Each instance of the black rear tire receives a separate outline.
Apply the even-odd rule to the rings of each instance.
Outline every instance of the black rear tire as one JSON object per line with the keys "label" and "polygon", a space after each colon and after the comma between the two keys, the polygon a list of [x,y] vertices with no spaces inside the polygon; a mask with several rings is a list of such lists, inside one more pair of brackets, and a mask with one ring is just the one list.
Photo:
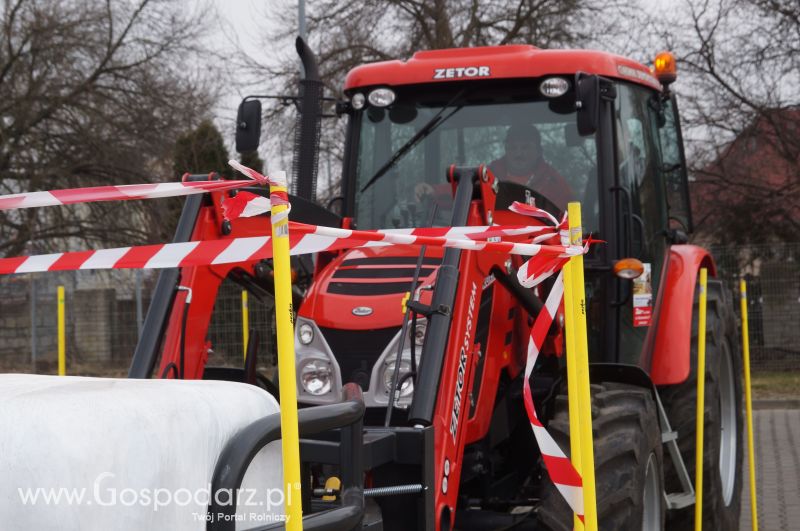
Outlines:
{"label": "black rear tire", "polygon": [[[730,294],[720,281],[708,280],[704,432],[703,529],[739,530],[742,480],[742,371],[736,322]],[[678,432],[678,444],[691,481],[695,481],[696,410],[697,392],[697,360],[698,298],[696,293],[693,315],[690,375],[683,384],[660,387],[659,392],[672,429]],[[677,530],[693,529],[695,507],[668,512],[668,528]],[[668,493],[681,490],[679,479],[670,459],[665,465],[665,482]],[[729,471],[724,482],[720,456],[724,445],[720,443],[727,435],[728,453],[727,470],[733,470],[733,478]],[[736,424],[724,432],[723,414]]]}
{"label": "black rear tire", "polygon": [[[618,383],[592,384],[592,408],[596,488],[599,528],[605,530],[643,530],[645,487],[649,479],[657,488],[654,504],[658,522],[655,527],[663,530],[665,509],[660,489],[663,484],[662,446],[656,406],[650,390]],[[568,531],[573,529],[573,513],[547,476],[542,479],[542,500],[537,510],[539,522],[543,529],[555,531]],[[564,452],[569,455],[569,437],[568,400],[565,394],[556,397],[554,415],[546,428]],[[650,473],[657,476],[648,476],[648,463],[652,463]]]}

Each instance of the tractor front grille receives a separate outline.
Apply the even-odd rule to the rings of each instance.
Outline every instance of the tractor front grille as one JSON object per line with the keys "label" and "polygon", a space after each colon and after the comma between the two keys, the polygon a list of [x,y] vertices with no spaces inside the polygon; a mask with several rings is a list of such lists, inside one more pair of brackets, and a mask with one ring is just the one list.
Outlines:
{"label": "tractor front grille", "polygon": [[357,296],[374,296],[381,295],[400,294],[408,292],[411,288],[411,280],[402,282],[361,282],[357,283],[351,282],[332,282],[328,284],[328,293]]}
{"label": "tractor front grille", "polygon": [[[341,268],[334,272],[333,278],[364,279],[408,279],[409,283],[413,276],[415,271],[415,267],[409,266],[410,267],[352,268],[345,269]],[[422,267],[420,270],[420,278],[425,278],[435,271],[435,268],[427,267]]]}
{"label": "tractor front grille", "polygon": [[353,382],[359,384],[365,392],[369,389],[370,377],[375,362],[388,344],[401,328],[395,327],[371,330],[346,330],[320,327],[320,331],[331,349],[339,365],[342,377],[342,384]]}
{"label": "tractor front grille", "polygon": [[[329,293],[356,296],[372,296],[396,294],[401,294],[409,291],[414,274],[417,257],[409,256],[400,257],[386,256],[358,258],[344,260],[333,274],[327,290]],[[420,271],[420,279],[425,279],[435,272],[437,267],[441,262],[441,258],[424,257]]]}

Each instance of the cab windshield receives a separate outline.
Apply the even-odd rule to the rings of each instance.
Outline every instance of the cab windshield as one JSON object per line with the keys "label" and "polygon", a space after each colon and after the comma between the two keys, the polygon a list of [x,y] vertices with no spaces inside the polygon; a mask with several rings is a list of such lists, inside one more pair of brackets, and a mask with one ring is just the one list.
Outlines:
{"label": "cab windshield", "polygon": [[472,166],[487,164],[500,182],[497,208],[507,208],[513,200],[530,201],[558,216],[569,200],[582,202],[584,231],[597,233],[599,216],[597,188],[597,150],[594,137],[578,136],[572,90],[555,100],[539,96],[538,81],[473,85],[471,89],[454,88],[449,91],[440,86],[424,89],[409,87],[397,88],[395,103],[385,108],[367,106],[355,116],[359,138],[357,159],[354,222],[359,229],[376,229],[450,225],[453,196],[446,175],[449,165]]}

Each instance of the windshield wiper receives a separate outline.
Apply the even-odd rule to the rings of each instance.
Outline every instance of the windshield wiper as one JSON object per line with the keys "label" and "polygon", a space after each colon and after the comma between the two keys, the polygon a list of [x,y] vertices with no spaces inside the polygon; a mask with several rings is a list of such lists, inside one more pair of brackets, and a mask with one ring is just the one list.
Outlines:
{"label": "windshield wiper", "polygon": [[381,166],[362,188],[360,191],[362,193],[388,172],[389,169],[401,158],[440,125],[461,109],[463,105],[456,106],[450,113],[443,117],[444,112],[458,99],[464,94],[465,90],[461,90],[444,106],[416,133],[391,156],[383,166]]}

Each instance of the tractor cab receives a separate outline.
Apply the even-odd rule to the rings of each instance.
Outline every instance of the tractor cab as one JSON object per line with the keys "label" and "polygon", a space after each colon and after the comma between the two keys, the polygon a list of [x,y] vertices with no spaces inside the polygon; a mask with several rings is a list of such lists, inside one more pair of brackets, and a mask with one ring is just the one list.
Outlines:
{"label": "tractor cab", "polygon": [[[457,184],[448,179],[450,167],[485,167],[494,177],[492,188],[473,192],[474,207],[466,225],[538,224],[542,221],[509,212],[512,201],[534,204],[560,218],[570,200],[582,202],[584,232],[607,243],[593,247],[587,259],[591,349],[597,360],[641,364],[661,268],[669,238],[681,233],[670,226],[670,218],[684,230],[689,230],[685,172],[673,100],[650,71],[636,62],[603,52],[542,50],[529,46],[502,46],[470,49],[419,52],[406,62],[394,61],[360,66],[349,73],[344,87],[348,101],[339,107],[348,117],[342,188],[342,213],[349,227],[359,229],[401,229],[456,226],[453,216]],[[351,380],[363,387],[367,406],[386,406],[402,321],[401,302],[410,289],[418,250],[385,247],[345,252],[319,273],[299,311],[297,351],[299,400],[314,404],[337,400],[341,386]],[[640,283],[650,298],[634,297],[629,270],[613,276],[612,267],[624,258],[632,259],[645,277]],[[425,255],[419,284],[431,290],[442,252],[430,249]],[[408,338],[401,366],[403,377],[413,369]],[[424,320],[414,335],[420,354],[425,338]],[[412,401],[413,379],[405,380],[403,402]],[[522,343],[512,346],[521,355]]]}

